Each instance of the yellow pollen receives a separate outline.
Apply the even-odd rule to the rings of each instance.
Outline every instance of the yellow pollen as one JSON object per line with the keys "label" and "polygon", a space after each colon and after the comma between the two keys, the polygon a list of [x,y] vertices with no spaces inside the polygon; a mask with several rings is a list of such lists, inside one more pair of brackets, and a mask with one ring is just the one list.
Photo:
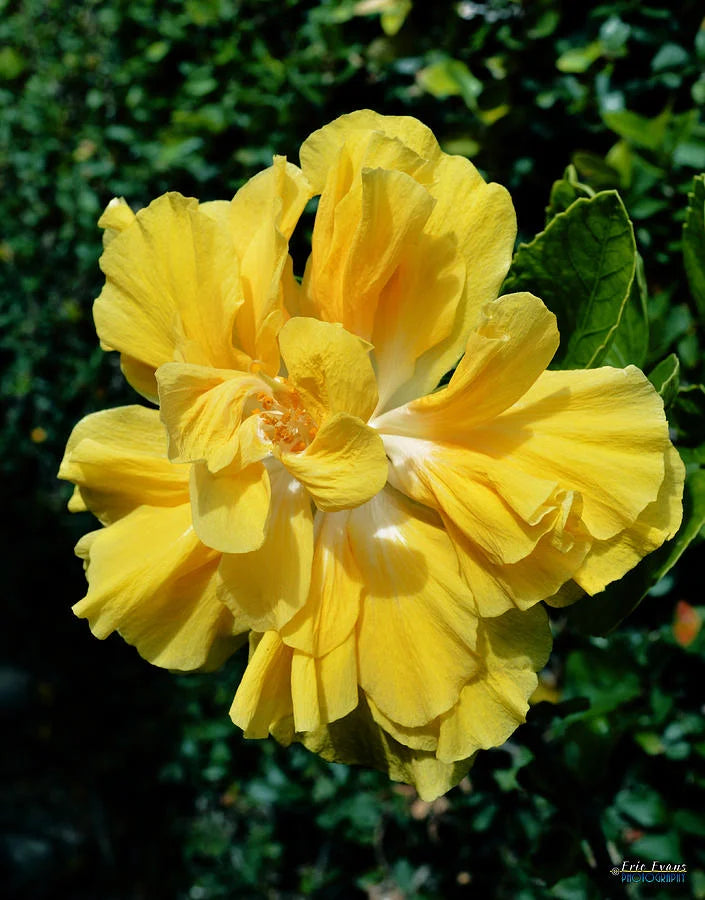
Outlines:
{"label": "yellow pollen", "polygon": [[279,391],[273,396],[262,391],[257,394],[256,398],[260,405],[252,410],[253,414],[258,415],[262,435],[265,439],[277,444],[282,451],[298,453],[306,449],[319,430],[315,423],[305,408],[297,391],[292,389]]}

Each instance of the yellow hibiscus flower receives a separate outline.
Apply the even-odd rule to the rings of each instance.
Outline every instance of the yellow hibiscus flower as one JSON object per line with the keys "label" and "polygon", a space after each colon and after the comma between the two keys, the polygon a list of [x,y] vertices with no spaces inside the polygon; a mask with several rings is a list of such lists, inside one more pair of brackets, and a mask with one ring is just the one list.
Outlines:
{"label": "yellow hibiscus flower", "polygon": [[[301,148],[301,170],[279,158],[227,203],[202,204],[169,194],[134,216],[119,204],[106,212],[105,289],[96,303],[96,323],[103,346],[121,351],[124,372],[139,391],[159,401],[169,447],[153,470],[178,471],[180,509],[190,497],[189,535],[209,576],[203,603],[229,610],[229,634],[250,631],[250,660],[230,713],[248,736],[300,741],[327,758],[376,765],[434,798],[460,779],[477,750],[501,744],[523,719],[552,642],[541,600],[561,604],[579,592],[596,593],[675,533],[680,523],[684,468],[670,441],[660,398],[636,368],[545,372],[559,343],[555,317],[530,293],[496,296],[510,264],[516,222],[508,192],[483,180],[468,160],[443,154],[430,131],[413,119],[363,111],[343,117],[313,134]],[[121,551],[116,526],[128,516],[101,532],[112,555],[98,566],[88,545],[93,616],[110,609],[109,625],[140,641],[120,623],[120,608],[135,610],[157,631],[170,588],[153,601],[160,585],[180,582],[166,562],[138,597],[110,573]],[[91,433],[96,465],[80,468],[81,424],[69,445],[63,475],[78,483],[84,503],[90,507],[95,483],[112,467],[123,507],[155,490],[161,517],[167,504],[154,482],[142,487],[140,468],[111,453],[109,432]],[[306,201],[320,194],[310,254],[300,286],[295,279],[286,244]],[[139,542],[144,524],[123,527]],[[435,388],[463,355],[447,386]],[[206,648],[209,637],[202,628],[196,641]]]}

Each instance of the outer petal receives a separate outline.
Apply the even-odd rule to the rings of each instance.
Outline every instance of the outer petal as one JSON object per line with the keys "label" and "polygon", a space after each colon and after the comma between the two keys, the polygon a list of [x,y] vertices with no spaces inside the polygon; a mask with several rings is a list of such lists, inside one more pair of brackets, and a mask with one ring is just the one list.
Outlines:
{"label": "outer petal", "polygon": [[123,197],[114,197],[109,203],[98,221],[98,226],[104,230],[103,239],[103,244],[105,248],[112,240],[116,236],[127,228],[135,220],[135,215]]}
{"label": "outer petal", "polygon": [[188,474],[185,469],[172,465],[166,457],[166,435],[157,411],[138,406],[129,406],[94,413],[80,420],[69,438],[58,476],[76,484],[85,508],[92,510],[104,524],[114,521],[141,505],[174,506],[188,501]]}
{"label": "outer petal", "polygon": [[344,412],[367,421],[377,402],[376,380],[369,357],[369,346],[339,325],[319,321],[311,318],[298,317],[289,320],[279,334],[279,346],[288,371],[288,379],[306,398],[306,406],[317,410],[319,419],[328,414]]}
{"label": "outer petal", "polygon": [[169,508],[139,507],[105,529],[88,534],[77,544],[76,553],[85,559],[89,586],[87,596],[73,607],[77,616],[87,618],[96,637],[103,639],[116,630],[150,662],[167,668],[185,670],[219,665],[235,648],[232,616],[216,598],[214,579],[218,558],[198,541],[193,531],[189,506],[185,504]]}
{"label": "outer petal", "polygon": [[267,738],[272,727],[293,714],[291,694],[291,667],[292,651],[283,644],[276,633],[271,631],[261,635],[253,633],[250,637],[250,660],[231,707],[230,716],[234,723],[240,727],[248,738]]}
{"label": "outer petal", "polygon": [[282,631],[282,639],[289,645],[316,657],[324,656],[344,642],[354,629],[359,613],[363,582],[352,555],[348,530],[349,511],[319,515],[309,594],[307,602]]}
{"label": "outer petal", "polygon": [[449,763],[466,758],[478,750],[501,745],[525,719],[529,698],[535,689],[538,681],[535,673],[545,665],[551,646],[551,634],[545,611],[539,606],[525,612],[512,610],[497,618],[482,620],[479,636],[478,648],[483,659],[484,671],[463,688],[459,701],[453,709],[441,717],[437,755],[440,760]]}
{"label": "outer petal", "polygon": [[307,488],[318,508],[324,511],[335,511],[354,507],[364,503],[382,489],[387,479],[387,461],[382,441],[379,435],[357,418],[343,413],[337,413],[325,421],[309,446],[302,452],[280,452],[280,459],[289,472]]}
{"label": "outer petal", "polygon": [[[135,221],[109,241],[100,263],[106,276],[106,284],[94,307],[96,326],[102,344],[108,349],[116,349],[152,370],[174,358],[177,352],[188,361],[226,367],[242,364],[232,345],[232,331],[237,311],[242,302],[231,238],[213,219],[199,211],[197,201],[172,192],[158,199],[137,214]],[[157,396],[154,384],[149,398]]]}
{"label": "outer petal", "polygon": [[271,489],[267,471],[263,463],[254,463],[242,469],[232,466],[213,474],[209,472],[205,464],[198,462],[191,465],[190,493],[194,528],[201,541],[209,547],[224,553],[246,553],[260,548],[265,540],[270,504]]}
{"label": "outer petal", "polygon": [[579,496],[569,493],[562,496],[558,494],[555,499],[559,504],[552,528],[538,540],[535,547],[527,557],[511,564],[495,564],[450,521],[445,519],[446,528],[456,549],[463,574],[473,593],[479,613],[483,616],[497,616],[514,607],[523,611],[543,600],[550,600],[578,571],[590,548],[592,542],[580,520],[581,501]]}
{"label": "outer petal", "polygon": [[270,472],[272,497],[270,517],[264,542],[260,548],[251,552],[224,555],[219,568],[219,598],[230,608],[239,629],[261,632],[272,630],[280,631],[304,604],[309,592],[313,554],[313,520],[310,498],[304,489],[281,468],[277,472],[272,465]]}
{"label": "outer petal", "polygon": [[463,778],[472,764],[472,759],[450,764],[439,761],[432,753],[411,749],[399,743],[374,721],[363,695],[356,709],[343,719],[311,732],[297,733],[293,738],[327,760],[347,764],[362,764],[385,772],[392,780],[413,784],[423,800],[432,801],[446,792]]}
{"label": "outer petal", "polygon": [[354,636],[350,635],[347,640],[325,656],[317,659],[295,650],[292,661],[291,682],[294,719],[294,727],[297,732],[310,731],[342,718],[354,710],[358,703],[357,671]]}
{"label": "outer petal", "polygon": [[682,519],[682,503],[685,469],[676,449],[672,446],[667,449],[665,477],[656,500],[646,506],[631,526],[609,540],[596,542],[579,571],[572,577],[588,594],[594,594],[602,590],[611,582],[620,578],[631,569],[646,555],[661,546],[663,542],[675,536]]}
{"label": "outer petal", "polygon": [[662,401],[650,383],[637,368],[623,369],[604,368],[584,371],[545,372],[522,399],[491,423],[476,432],[477,445],[487,455],[504,460],[520,472],[556,481],[563,489],[579,491],[583,499],[582,519],[592,536],[600,540],[607,540],[632,525],[646,506],[656,499],[664,478],[665,458],[670,446]]}
{"label": "outer petal", "polygon": [[349,530],[353,554],[366,588],[358,628],[358,664],[361,686],[385,715],[404,726],[424,725],[456,702],[463,685],[478,669],[475,647],[477,621],[468,589],[461,579],[454,549],[439,521],[432,513],[388,489],[367,504],[351,513]]}
{"label": "outer petal", "polygon": [[370,110],[361,110],[342,116],[310,135],[301,147],[300,153],[302,169],[317,193],[321,193],[326,185],[332,169],[338,165],[342,147],[346,146],[359,168],[364,161],[369,166],[383,166],[397,169],[418,177],[424,166],[440,157],[441,151],[431,130],[416,119],[405,116],[384,116]]}
{"label": "outer petal", "polygon": [[562,500],[557,483],[518,471],[509,464],[502,465],[497,461],[460,446],[386,435],[385,448],[390,461],[390,483],[414,499],[441,511],[492,564],[514,563],[528,556],[534,549],[540,539],[554,527]]}
{"label": "outer petal", "polygon": [[559,344],[556,318],[539,299],[528,293],[519,293],[504,296],[485,305],[475,328],[468,338],[464,354],[447,387],[409,403],[378,418],[375,423],[381,431],[427,438],[433,440],[454,442],[461,438],[466,442],[471,431],[479,425],[493,419],[520,399],[546,369]]}

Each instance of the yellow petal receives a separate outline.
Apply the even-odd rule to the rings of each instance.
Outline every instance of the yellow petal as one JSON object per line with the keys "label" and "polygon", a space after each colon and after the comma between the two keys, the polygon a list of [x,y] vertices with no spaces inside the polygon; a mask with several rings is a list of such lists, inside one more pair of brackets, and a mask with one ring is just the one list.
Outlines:
{"label": "yellow petal", "polygon": [[[371,340],[373,346],[379,392],[378,411],[398,406],[425,390],[429,377],[429,366],[433,371],[434,387],[440,377],[435,375],[439,355],[432,350],[453,336],[458,328],[458,309],[466,279],[466,264],[457,251],[456,240],[449,234],[430,234],[424,231],[416,241],[403,248],[397,268],[380,293]],[[457,361],[458,352],[454,350],[452,359],[446,364],[447,351],[442,350],[440,356],[446,371]]]}
{"label": "yellow petal", "polygon": [[631,526],[607,541],[595,542],[580,570],[573,576],[578,585],[591,595],[604,589],[611,582],[621,577],[632,568],[646,555],[661,546],[664,541],[674,537],[680,526],[682,515],[682,501],[685,470],[677,451],[672,445],[667,451],[665,476],[656,500],[646,506]]}
{"label": "yellow petal", "polygon": [[450,520],[445,520],[446,528],[456,549],[463,574],[473,594],[478,612],[483,616],[497,616],[512,608],[526,609],[543,600],[552,601],[555,595],[578,571],[592,543],[580,520],[581,501],[577,495],[567,494],[561,498],[558,494],[555,499],[561,502],[551,530],[541,537],[529,555],[513,564],[493,564]]}
{"label": "yellow petal", "polygon": [[329,723],[342,718],[350,713],[357,706],[359,699],[355,636],[351,634],[343,643],[316,661],[320,716],[322,722]]}
{"label": "yellow petal", "polygon": [[355,655],[355,639],[350,635],[347,640],[324,657],[316,659],[295,649],[293,654],[291,674],[291,688],[294,717],[294,727],[297,732],[313,731],[324,725],[342,718],[354,710],[358,702],[357,669]]}
{"label": "yellow petal", "polygon": [[415,175],[426,162],[436,160],[442,153],[431,130],[414,118],[405,116],[384,116],[370,110],[361,110],[340,117],[322,128],[312,133],[302,145],[300,153],[302,169],[316,193],[322,193],[330,172],[338,163],[342,146],[349,147],[359,167],[363,161],[370,167],[392,167]]}
{"label": "yellow petal", "polygon": [[[494,299],[510,264],[517,224],[509,194],[496,184],[486,184],[469,160],[441,153],[431,132],[416,120],[361,111],[333,122],[310,137],[301,152],[303,170],[321,196],[314,229],[312,253],[304,278],[304,311],[330,321],[338,321],[375,344],[380,392],[380,409],[391,408],[433,390],[443,374],[457,363],[469,330],[483,304]],[[387,199],[397,221],[384,219]],[[413,307],[414,317],[405,315]]]}
{"label": "yellow petal", "polygon": [[476,431],[477,442],[488,455],[506,460],[512,467],[531,475],[555,481],[565,490],[579,491],[583,500],[582,520],[593,537],[599,540],[607,540],[632,525],[644,508],[656,498],[664,478],[665,456],[670,445],[662,401],[652,386],[640,371],[631,366],[625,369],[604,368],[585,371],[545,372],[522,399],[491,423]]}
{"label": "yellow petal", "polygon": [[129,384],[139,393],[155,405],[159,405],[158,391],[154,367],[124,353],[120,357],[120,368]]}
{"label": "yellow petal", "polygon": [[365,593],[357,629],[360,684],[382,713],[401,725],[413,727],[424,725],[456,703],[463,684],[478,670],[474,649],[477,621],[468,590],[460,577],[455,551],[440,522],[433,513],[413,503],[394,491],[387,489],[371,501],[351,513],[349,529],[352,551],[365,586]]}
{"label": "yellow petal", "polygon": [[[256,375],[181,363],[169,363],[160,367],[157,374],[161,407],[161,415],[169,436],[169,458],[174,462],[205,460],[210,471],[215,473],[232,463],[238,453],[240,441],[239,432],[247,401],[266,386]],[[262,442],[258,453],[248,454],[246,459],[240,461],[241,467],[264,457],[269,451],[269,446]]]}
{"label": "yellow petal", "polygon": [[247,738],[266,738],[271,728],[287,717],[292,715],[293,710],[291,696],[291,665],[292,651],[283,644],[275,632],[268,632],[262,635],[252,634],[250,639],[251,653],[249,662],[230,709],[230,717],[235,724],[242,728]]}
{"label": "yellow petal", "polygon": [[[443,154],[437,164],[434,184],[429,189],[436,203],[424,231],[435,237],[448,235],[455,244],[457,254],[464,261],[466,272],[464,289],[458,301],[452,329],[448,336],[430,348],[416,362],[414,376],[393,399],[397,403],[428,394],[437,386],[442,376],[455,365],[464,348],[468,333],[477,320],[484,305],[495,298],[510,266],[516,235],[516,219],[511,198],[506,189],[495,183],[486,183],[472,164],[465,158]],[[426,298],[420,297],[418,303],[424,303]]]}
{"label": "yellow petal", "polygon": [[281,469],[273,466],[270,475],[272,497],[270,517],[265,540],[260,548],[251,552],[223,555],[219,569],[219,596],[231,611],[239,629],[258,631],[281,630],[292,617],[306,602],[309,590],[313,552],[313,520],[310,498],[302,486]]}
{"label": "yellow petal", "polygon": [[347,528],[349,513],[345,511],[338,513],[327,513],[319,517],[311,574],[309,595],[306,603],[281,632],[283,640],[289,645],[316,657],[321,657],[337,647],[351,634],[359,614],[362,581],[351,553]]}
{"label": "yellow petal", "polygon": [[428,191],[410,176],[402,172],[377,168],[362,170],[359,186],[353,188],[336,207],[333,232],[324,244],[317,233],[318,214],[312,242],[312,253],[304,278],[304,291],[310,295],[317,315],[326,320],[341,322],[347,330],[367,340],[371,337],[379,294],[392,276],[409,246],[416,243],[431,213],[434,201]]}
{"label": "yellow petal", "polygon": [[87,619],[95,636],[102,639],[117,630],[128,643],[135,645],[140,654],[154,664],[172,669],[185,670],[219,665],[235,648],[232,616],[216,598],[214,579],[218,558],[198,541],[194,533],[188,504],[167,508],[139,507],[108,527],[85,536],[77,545],[76,553],[85,559],[89,586],[87,596],[73,607],[76,615]]}
{"label": "yellow petal", "polygon": [[304,403],[310,411],[318,413],[318,418],[340,412],[348,413],[366,421],[375,407],[377,400],[376,380],[369,357],[369,346],[339,325],[297,316],[286,323],[279,334],[279,346],[288,371],[288,379],[304,397]]}
{"label": "yellow petal", "polygon": [[552,528],[560,504],[556,482],[530,476],[459,445],[442,444],[385,434],[384,443],[390,463],[389,477],[390,483],[414,499],[441,511],[490,562],[495,564],[514,563],[528,556],[541,538]]}
{"label": "yellow petal", "polygon": [[104,230],[103,239],[103,246],[106,247],[112,240],[116,236],[127,228],[135,220],[135,214],[124,199],[115,197],[111,200],[98,221],[98,226]]}
{"label": "yellow petal", "polygon": [[72,494],[68,502],[67,507],[70,512],[84,512],[89,511],[88,507],[82,495],[81,490],[78,486],[75,486]]}
{"label": "yellow petal", "polygon": [[280,459],[289,472],[307,488],[318,508],[324,511],[335,511],[358,506],[374,496],[384,486],[387,476],[387,461],[382,441],[379,435],[359,419],[343,413],[337,413],[324,422],[309,446],[302,452],[281,452]]}
{"label": "yellow petal", "polygon": [[138,406],[129,406],[94,413],[80,420],[69,438],[58,476],[76,484],[83,502],[104,523],[114,521],[142,504],[154,506],[175,506],[188,501],[188,474],[184,468],[172,465],[166,455],[166,435],[157,411]]}
{"label": "yellow petal", "polygon": [[108,349],[115,349],[153,369],[175,358],[177,352],[187,361],[228,368],[242,362],[233,349],[232,332],[237,311],[242,301],[231,237],[210,217],[199,211],[197,201],[172,192],[159,198],[136,215],[135,220],[110,240],[101,259],[101,266],[106,276],[106,284],[94,307],[95,322],[102,345]]}
{"label": "yellow petal", "polygon": [[239,190],[233,199],[230,210],[231,225],[239,254],[244,255],[243,250],[253,239],[253,232],[267,219],[275,221],[277,229],[286,240],[290,238],[306,204],[315,192],[302,171],[283,156],[275,156],[272,166],[254,176]]}
{"label": "yellow petal", "polygon": [[535,689],[538,680],[535,673],[544,666],[551,648],[551,634],[546,615],[542,607],[537,606],[525,612],[512,610],[499,617],[482,620],[478,636],[478,648],[484,664],[484,671],[463,688],[459,701],[450,711],[441,717],[437,755],[440,760],[449,763],[466,758],[478,750],[501,745],[525,719],[529,698]]}
{"label": "yellow petal", "polygon": [[240,265],[240,271],[244,300],[236,321],[236,329],[239,345],[272,376],[278,374],[279,362],[276,335],[285,318],[282,300],[283,293],[291,290],[291,283],[283,288],[283,281],[293,282],[293,272],[288,264],[288,240],[305,205],[312,195],[313,191],[300,170],[278,155],[273,166],[250,179],[238,192],[230,205],[229,226]]}
{"label": "yellow petal", "polygon": [[382,713],[374,703],[371,697],[367,696],[367,704],[373,719],[385,732],[404,747],[429,753],[435,753],[438,742],[438,728],[439,722],[436,718],[426,725],[414,727],[407,727],[401,726]]}
{"label": "yellow petal", "polygon": [[265,539],[270,503],[270,480],[263,463],[254,463],[241,470],[231,466],[212,475],[204,463],[198,462],[191,466],[190,494],[194,528],[201,541],[209,547],[224,553],[246,553],[261,547]]}
{"label": "yellow petal", "polygon": [[504,296],[485,305],[476,327],[468,338],[464,354],[447,387],[416,400],[377,419],[375,424],[384,432],[404,434],[436,440],[456,441],[460,435],[467,441],[467,433],[483,422],[491,420],[519,400],[542,374],[558,347],[559,339],[555,317],[539,299],[528,293],[518,293]]}
{"label": "yellow petal", "polygon": [[446,792],[463,778],[471,766],[471,759],[449,764],[440,761],[431,753],[405,747],[384,731],[374,720],[363,695],[356,708],[344,718],[314,731],[295,734],[295,738],[310,750],[330,761],[353,765],[357,764],[371,767],[386,773],[390,779],[414,785],[423,800],[432,801]]}

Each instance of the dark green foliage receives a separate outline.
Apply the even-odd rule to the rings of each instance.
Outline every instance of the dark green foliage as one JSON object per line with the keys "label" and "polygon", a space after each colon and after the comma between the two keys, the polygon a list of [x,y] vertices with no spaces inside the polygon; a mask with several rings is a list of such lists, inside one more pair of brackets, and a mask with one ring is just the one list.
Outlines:
{"label": "dark green foliage", "polygon": [[[680,600],[704,617],[702,578],[695,559],[705,523],[705,368],[703,364],[703,178],[705,167],[705,36],[702,3],[620,0],[607,4],[520,2],[390,4],[387,18],[362,14],[353,0],[83,0],[0,0],[0,385],[4,421],[0,430],[0,475],[3,483],[6,623],[0,663],[5,787],[0,842],[4,895],[33,899],[403,897],[593,898],[622,895],[608,869],[621,858],[685,862],[689,881],[667,895],[705,897],[705,724],[701,713],[705,630],[688,643],[671,626]],[[169,188],[207,200],[226,197],[279,152],[293,159],[307,133],[342,113],[361,107],[414,115],[432,128],[448,151],[470,155],[487,176],[512,190],[524,244],[508,284],[540,294],[561,318],[565,295],[542,241],[598,205],[611,204],[627,261],[596,345],[578,356],[575,336],[564,363],[643,366],[663,397],[688,471],[686,519],[680,535],[595,600],[553,617],[558,642],[541,690],[547,698],[504,748],[480,754],[468,780],[432,806],[377,774],[326,763],[298,747],[244,741],[226,716],[243,661],[238,655],[218,675],[176,678],[151,668],[115,637],[101,646],[68,611],[83,592],[83,576],[70,545],[94,524],[64,512],[68,489],[54,478],[71,426],[86,412],[135,400],[112,355],[98,349],[90,306],[101,287],[97,217],[113,195],[123,195],[135,209]],[[583,320],[567,317],[566,334]]]}

